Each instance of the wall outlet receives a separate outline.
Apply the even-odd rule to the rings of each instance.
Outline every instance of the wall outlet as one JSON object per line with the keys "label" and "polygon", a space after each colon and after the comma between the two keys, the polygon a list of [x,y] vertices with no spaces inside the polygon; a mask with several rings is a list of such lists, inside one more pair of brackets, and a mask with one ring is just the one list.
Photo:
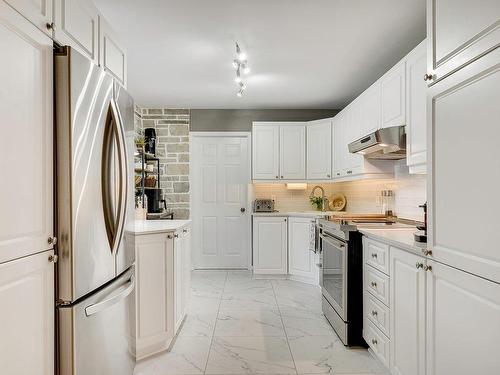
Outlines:
{"label": "wall outlet", "polygon": [[276,196],[275,195],[271,195],[271,201],[272,199],[275,203],[276,201]]}

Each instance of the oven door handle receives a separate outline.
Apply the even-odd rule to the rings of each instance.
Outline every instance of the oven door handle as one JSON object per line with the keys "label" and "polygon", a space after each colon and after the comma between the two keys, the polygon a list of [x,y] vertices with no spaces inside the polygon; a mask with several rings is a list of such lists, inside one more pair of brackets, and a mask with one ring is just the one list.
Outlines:
{"label": "oven door handle", "polygon": [[346,246],[347,245],[343,242],[339,240],[338,240],[334,237],[324,233],[324,231],[321,235],[320,233],[320,238],[325,241],[330,243],[333,246],[341,250],[344,250]]}

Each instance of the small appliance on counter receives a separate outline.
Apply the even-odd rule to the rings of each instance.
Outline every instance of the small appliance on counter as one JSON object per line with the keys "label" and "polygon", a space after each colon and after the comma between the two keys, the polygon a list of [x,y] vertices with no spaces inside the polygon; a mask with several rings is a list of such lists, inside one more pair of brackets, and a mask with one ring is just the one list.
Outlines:
{"label": "small appliance on counter", "polygon": [[418,230],[414,233],[414,238],[416,242],[423,243],[427,243],[427,202],[422,205],[418,207],[423,208],[424,212],[424,221],[423,225],[417,227]]}
{"label": "small appliance on counter", "polygon": [[271,199],[257,199],[254,201],[253,208],[254,212],[276,212],[275,207],[275,201]]}
{"label": "small appliance on counter", "polygon": [[145,194],[147,197],[147,209],[148,213],[160,213],[167,209],[166,205],[166,201],[162,197],[162,190],[158,188],[145,189]]}

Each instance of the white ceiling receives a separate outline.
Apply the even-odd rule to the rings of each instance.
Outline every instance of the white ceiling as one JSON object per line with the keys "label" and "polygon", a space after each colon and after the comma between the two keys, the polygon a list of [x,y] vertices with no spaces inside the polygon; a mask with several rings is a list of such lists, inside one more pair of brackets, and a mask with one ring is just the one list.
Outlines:
{"label": "white ceiling", "polygon": [[[95,0],[97,6],[125,43],[128,54],[128,88],[139,105],[157,107],[211,108],[342,108],[378,78],[425,37],[425,0],[174,0]],[[242,98],[236,97],[237,88],[231,63],[235,55],[234,41],[237,41],[247,53],[251,72],[247,79],[247,90]]]}

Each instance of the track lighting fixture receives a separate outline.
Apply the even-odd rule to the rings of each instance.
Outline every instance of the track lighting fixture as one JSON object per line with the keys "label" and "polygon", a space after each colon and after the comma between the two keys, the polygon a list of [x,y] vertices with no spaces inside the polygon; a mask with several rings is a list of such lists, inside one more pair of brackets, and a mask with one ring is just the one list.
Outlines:
{"label": "track lighting fixture", "polygon": [[250,73],[250,69],[248,65],[247,57],[246,53],[242,51],[238,43],[236,41],[236,59],[233,60],[232,64],[236,72],[235,82],[239,85],[239,90],[237,93],[237,97],[242,97],[245,89],[246,89],[246,85],[243,81],[242,77],[242,73],[246,75]]}

